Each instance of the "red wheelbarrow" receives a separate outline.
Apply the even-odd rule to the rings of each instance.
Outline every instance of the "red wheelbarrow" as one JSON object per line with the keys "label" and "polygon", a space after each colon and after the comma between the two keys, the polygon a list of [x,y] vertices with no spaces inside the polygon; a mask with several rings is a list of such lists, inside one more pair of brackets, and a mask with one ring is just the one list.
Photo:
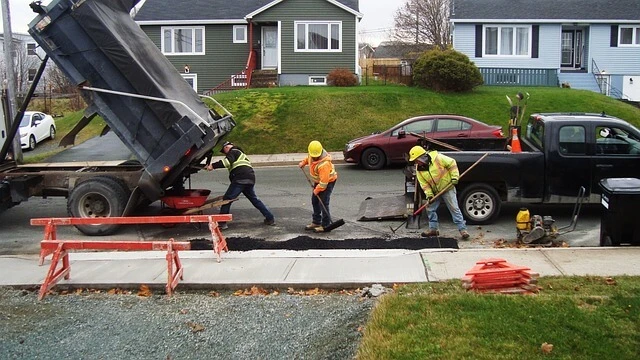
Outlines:
{"label": "red wheelbarrow", "polygon": [[211,191],[206,189],[184,189],[182,190],[171,190],[166,192],[165,196],[161,197],[160,199],[163,205],[167,207],[172,214],[178,214],[187,215],[196,213],[200,213],[204,210],[211,208],[218,207],[235,201],[238,199],[225,200],[220,196],[208,199]]}

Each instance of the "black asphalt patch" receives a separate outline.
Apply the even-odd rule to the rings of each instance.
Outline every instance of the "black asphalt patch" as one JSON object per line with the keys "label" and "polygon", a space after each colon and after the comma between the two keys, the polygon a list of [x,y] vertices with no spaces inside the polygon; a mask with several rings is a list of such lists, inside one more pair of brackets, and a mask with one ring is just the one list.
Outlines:
{"label": "black asphalt patch", "polygon": [[[379,249],[402,249],[413,250],[441,248],[459,249],[457,239],[444,237],[416,238],[399,238],[395,239],[375,238],[336,240],[325,240],[304,236],[298,237],[284,241],[269,241],[261,239],[257,239],[240,237],[230,237],[226,238],[228,249],[232,251],[267,250],[292,250],[296,251],[309,250],[334,250],[338,249],[342,250],[349,249],[356,250]],[[204,239],[190,240],[192,250],[207,250],[212,249],[212,241]]]}

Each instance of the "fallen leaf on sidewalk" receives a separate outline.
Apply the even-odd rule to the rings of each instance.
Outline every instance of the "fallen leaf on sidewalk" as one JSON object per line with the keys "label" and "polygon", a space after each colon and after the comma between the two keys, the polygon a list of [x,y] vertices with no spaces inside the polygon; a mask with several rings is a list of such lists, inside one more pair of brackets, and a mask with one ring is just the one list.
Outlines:
{"label": "fallen leaf on sidewalk", "polygon": [[140,290],[139,290],[137,295],[143,297],[149,297],[153,295],[153,294],[149,287],[145,285],[141,285]]}
{"label": "fallen leaf on sidewalk", "polygon": [[205,330],[205,327],[199,324],[191,322],[187,322],[187,325],[192,329],[190,330],[194,333],[199,332]]}

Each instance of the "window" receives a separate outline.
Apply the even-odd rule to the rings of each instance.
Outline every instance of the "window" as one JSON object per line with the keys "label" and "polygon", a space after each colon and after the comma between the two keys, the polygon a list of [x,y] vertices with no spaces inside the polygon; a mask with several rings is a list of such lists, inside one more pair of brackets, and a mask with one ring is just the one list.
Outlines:
{"label": "window", "polygon": [[247,43],[247,26],[245,25],[234,25],[233,28],[233,43]]}
{"label": "window", "polygon": [[295,22],[295,40],[296,38],[295,50],[299,52],[307,51],[308,52],[336,52],[341,51],[341,22]]}
{"label": "window", "polygon": [[309,79],[309,85],[325,85],[327,84],[325,76],[310,76]]}
{"label": "window", "polygon": [[640,26],[626,27],[621,26],[619,29],[620,34],[619,35],[619,46],[640,46]]}
{"label": "window", "polygon": [[469,130],[471,129],[471,125],[465,122],[459,120],[451,119],[438,119],[437,131],[454,131]]}
{"label": "window", "polygon": [[397,136],[399,131],[403,130],[407,133],[416,133],[418,134],[429,133],[433,131],[434,124],[435,120],[431,119],[429,120],[423,120],[415,121],[393,131],[391,136]]}
{"label": "window", "polygon": [[484,55],[509,56],[530,56],[530,38],[531,30],[530,26],[486,26],[484,29],[485,34],[484,51]]}
{"label": "window", "polygon": [[631,133],[621,128],[597,127],[596,130],[596,155],[636,155],[640,154],[640,139],[639,139]]}
{"label": "window", "polygon": [[27,43],[27,55],[37,55],[36,50],[36,44],[34,43]]}
{"label": "window", "polygon": [[161,48],[164,55],[205,55],[204,36],[204,27],[163,27],[162,31]]}
{"label": "window", "polygon": [[181,74],[181,75],[185,80],[196,92],[198,91],[197,84],[197,74]]}
{"label": "window", "polygon": [[35,78],[37,71],[37,69],[28,69],[28,80],[29,82],[33,82]]}
{"label": "window", "polygon": [[577,126],[573,125],[571,126],[564,126],[560,128],[559,133],[559,148],[561,154],[570,155],[582,155],[586,154],[586,141],[585,128],[582,126]]}

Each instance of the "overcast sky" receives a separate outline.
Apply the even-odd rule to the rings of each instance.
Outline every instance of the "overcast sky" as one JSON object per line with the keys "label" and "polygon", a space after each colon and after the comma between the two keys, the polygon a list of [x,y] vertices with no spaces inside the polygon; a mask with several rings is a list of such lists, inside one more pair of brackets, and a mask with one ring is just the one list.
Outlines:
{"label": "overcast sky", "polygon": [[[364,14],[363,18],[359,25],[360,33],[360,41],[364,42],[368,42],[375,46],[381,41],[388,39],[389,33],[393,26],[393,17],[396,11],[406,0],[360,0],[360,12]],[[28,23],[37,15],[29,8],[29,4],[34,0],[9,0],[12,28],[12,32],[27,33]],[[42,0],[43,5],[49,4],[52,0]],[[0,20],[0,23],[4,18],[3,16]]]}

